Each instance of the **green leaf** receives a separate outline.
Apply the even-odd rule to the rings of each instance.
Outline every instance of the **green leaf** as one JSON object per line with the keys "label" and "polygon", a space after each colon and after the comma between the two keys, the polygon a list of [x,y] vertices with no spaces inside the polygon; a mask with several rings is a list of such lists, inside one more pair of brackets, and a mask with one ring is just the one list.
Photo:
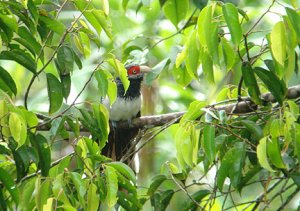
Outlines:
{"label": "green leaf", "polygon": [[193,0],[193,2],[197,8],[201,10],[207,5],[208,1],[209,0]]}
{"label": "green leaf", "polygon": [[271,172],[275,172],[274,171],[271,167],[268,161],[267,154],[267,142],[268,138],[266,137],[265,137],[261,139],[257,147],[257,157],[259,162],[262,167]]}
{"label": "green leaf", "polygon": [[205,112],[202,110],[200,110],[208,104],[206,102],[196,101],[195,101],[191,103],[187,111],[183,116],[180,121],[180,123],[183,123],[187,121],[191,121],[195,120],[199,117]]}
{"label": "green leaf", "polygon": [[52,114],[60,109],[61,106],[63,101],[63,89],[62,85],[58,79],[52,74],[51,73],[47,73],[47,86],[49,101],[50,101],[49,114]]}
{"label": "green leaf", "polygon": [[136,182],[136,177],[133,171],[130,167],[125,164],[121,162],[116,161],[114,162],[107,163],[107,165],[112,167],[117,171],[124,176],[129,180],[135,184]]}
{"label": "green leaf", "polygon": [[231,70],[231,69],[234,65],[236,61],[237,54],[233,49],[229,42],[223,37],[222,36],[221,40],[223,56],[225,66],[227,71]]}
{"label": "green leaf", "polygon": [[216,154],[215,137],[215,127],[212,125],[206,125],[203,130],[203,144],[204,152],[210,163],[211,163],[214,161]]}
{"label": "green leaf", "polygon": [[269,139],[269,141],[267,143],[267,151],[268,157],[271,162],[275,167],[284,169],[285,168],[286,168],[283,162],[281,154],[281,150],[279,144],[278,138],[271,138],[273,139]]}
{"label": "green leaf", "polygon": [[97,193],[97,187],[94,183],[90,183],[88,188],[87,195],[87,203],[86,210],[89,211],[93,211],[98,210],[99,205],[100,201],[100,198],[98,194]]}
{"label": "green leaf", "polygon": [[18,49],[14,49],[10,51],[2,51],[0,54],[0,60],[12,60],[18,63],[23,66],[30,71],[35,74],[36,72],[37,66],[34,60],[29,54],[22,50]]}
{"label": "green leaf", "polygon": [[122,63],[118,60],[117,60],[113,54],[109,54],[110,59],[108,61],[109,64],[113,67],[120,79],[123,85],[125,92],[125,94],[128,88],[130,83],[127,77],[127,71]]}
{"label": "green leaf", "polygon": [[170,60],[171,59],[167,58],[163,60],[157,64],[152,68],[152,71],[147,74],[144,78],[144,80],[147,85],[151,85],[151,84],[159,75],[170,62]]}
{"label": "green leaf", "polygon": [[21,146],[25,143],[27,136],[27,127],[26,122],[22,116],[17,113],[13,112],[12,112],[9,117],[9,128],[12,136],[17,143],[19,148]]}
{"label": "green leaf", "polygon": [[152,177],[152,181],[148,190],[147,193],[148,196],[152,196],[154,193],[162,183],[166,180],[167,180],[167,177],[164,175],[159,175],[155,176],[153,179]]}
{"label": "green leaf", "polygon": [[285,9],[289,19],[296,33],[298,38],[298,43],[300,40],[300,24],[299,26],[300,20],[300,15],[294,10],[290,8],[286,7]]}
{"label": "green leaf", "polygon": [[294,143],[295,150],[295,154],[300,161],[300,124],[295,124],[295,131],[296,131]]}
{"label": "green leaf", "polygon": [[155,209],[156,210],[162,211],[166,210],[167,206],[169,205],[170,201],[171,200],[174,193],[175,193],[174,190],[166,190],[161,193],[157,193],[152,196],[151,199],[151,204]]}
{"label": "green leaf", "polygon": [[[40,44],[33,35],[26,27],[22,26],[20,27],[19,27],[18,31],[18,35],[26,41],[27,41],[30,46],[34,49],[35,54],[39,55],[41,52],[41,46]],[[43,58],[43,54],[42,53],[41,58]]]}
{"label": "green leaf", "polygon": [[162,9],[165,15],[173,24],[176,27],[176,29],[179,22],[184,19],[188,10],[189,5],[189,1],[187,0],[167,0],[164,4]]}
{"label": "green leaf", "polygon": [[96,119],[97,123],[97,128],[100,132],[101,133],[99,137],[101,137],[99,141],[99,146],[101,150],[105,145],[108,139],[108,135],[110,130],[109,123],[109,113],[106,107],[102,104],[94,104],[92,105],[94,117]]}
{"label": "green leaf", "polygon": [[73,71],[74,63],[74,52],[70,47],[66,45],[62,45],[58,50],[57,53],[57,64],[59,71],[60,75],[66,75],[72,72]]}
{"label": "green leaf", "polygon": [[257,81],[255,77],[254,72],[252,68],[250,63],[248,62],[243,62],[242,67],[242,72],[245,84],[248,89],[248,92],[251,97],[256,104],[261,104],[260,93],[259,87],[258,86]]}
{"label": "green leaf", "polygon": [[203,49],[202,56],[202,69],[205,76],[208,82],[212,83],[213,85],[214,83],[214,75],[213,62],[209,54],[208,55],[208,51],[204,50]]}
{"label": "green leaf", "polygon": [[17,88],[15,83],[13,79],[9,73],[3,68],[0,65],[0,89],[1,89],[5,92],[11,96],[12,94],[16,95],[17,93]]}
{"label": "green leaf", "polygon": [[62,88],[63,96],[67,102],[67,99],[70,93],[71,87],[71,75],[69,74],[65,74],[67,75],[60,75],[60,77]]}
{"label": "green leaf", "polygon": [[199,52],[197,40],[197,35],[195,30],[190,36],[188,39],[185,47],[186,55],[185,60],[186,58],[186,68],[189,74],[190,75],[194,77],[196,79],[198,79],[198,75],[197,72],[199,65]]}
{"label": "green leaf", "polygon": [[218,22],[213,21],[213,9],[211,5],[208,6],[202,9],[198,17],[197,25],[198,31],[198,35],[201,46],[203,46],[209,53],[214,63],[219,64],[218,45],[219,40],[218,35]]}
{"label": "green leaf", "polygon": [[190,196],[195,200],[193,201],[191,199],[187,200],[183,203],[181,208],[180,210],[184,211],[197,210],[198,206],[197,206],[194,201],[200,202],[201,202],[201,200],[209,194],[210,194],[210,191],[208,190],[199,190],[197,191]]}
{"label": "green leaf", "polygon": [[50,186],[51,182],[50,180],[46,180],[41,183],[41,178],[38,178],[38,181],[36,182],[35,193],[36,191],[35,198],[35,199],[37,210],[43,210],[43,206],[47,203],[47,200],[50,196]]}
{"label": "green leaf", "polygon": [[107,193],[106,198],[106,202],[109,208],[109,209],[113,207],[116,204],[117,200],[118,185],[118,181],[116,171],[113,167],[109,166],[106,166],[105,171],[106,181]]}
{"label": "green leaf", "polygon": [[277,138],[284,135],[284,124],[283,120],[279,119],[274,119],[271,124],[270,129],[270,134],[272,138]]}
{"label": "green leaf", "polygon": [[[1,167],[0,168],[0,179],[1,183],[8,191],[12,197],[12,198],[15,202],[17,205],[19,202],[19,192],[17,187],[13,180],[13,179],[9,173]],[[3,187],[2,188],[3,190]]]}
{"label": "green leaf", "polygon": [[40,21],[44,23],[47,27],[48,28],[59,35],[63,35],[65,33],[66,29],[65,25],[61,22],[51,18],[47,16],[41,15],[40,14],[39,19]]}
{"label": "green leaf", "polygon": [[222,8],[224,17],[230,32],[232,39],[233,43],[237,46],[241,40],[242,36],[242,30],[241,26],[239,22],[238,11],[235,5],[234,5],[230,3],[227,3],[222,6]]}
{"label": "green leaf", "polygon": [[85,199],[85,196],[87,191],[86,187],[85,180],[82,179],[82,175],[76,172],[71,172],[70,174],[72,181],[75,186],[77,194],[77,196],[82,207],[85,208],[86,203]]}
{"label": "green leaf", "polygon": [[284,24],[282,21],[275,24],[270,35],[271,46],[270,46],[275,60],[282,66],[284,66],[284,63],[286,59],[286,40]]}
{"label": "green leaf", "polygon": [[13,15],[8,15],[0,14],[0,18],[5,25],[13,31],[16,31],[18,27],[18,24],[15,16]]}
{"label": "green leaf", "polygon": [[109,17],[105,15],[104,11],[100,10],[92,10],[92,13],[96,19],[100,24],[102,28],[105,32],[107,36],[111,39],[113,38],[112,29],[111,23]]}
{"label": "green leaf", "polygon": [[243,126],[245,126],[248,131],[251,132],[251,133],[256,140],[260,140],[263,136],[263,132],[261,127],[254,122],[250,120],[242,120],[241,122]]}
{"label": "green leaf", "polygon": [[242,177],[242,170],[245,162],[246,148],[244,143],[242,142],[236,142],[234,146],[234,147],[227,151],[223,158],[221,162],[221,165],[217,174],[217,185],[220,190],[222,190],[224,182],[227,176],[230,178],[232,186],[234,187],[238,187]]}
{"label": "green leaf", "polygon": [[193,78],[186,69],[187,68],[183,68],[179,67],[178,68],[174,67],[172,71],[173,76],[176,82],[177,83],[184,87],[188,86],[192,80]]}
{"label": "green leaf", "polygon": [[284,99],[287,91],[286,85],[284,81],[279,79],[277,76],[273,71],[269,71],[264,69],[260,67],[256,67],[255,66],[254,71],[257,75],[263,82],[279,104],[282,105]]}
{"label": "green leaf", "polygon": [[41,175],[45,177],[48,176],[49,171],[51,166],[51,151],[48,143],[46,138],[40,134],[35,135],[31,134],[30,137],[31,144],[36,148],[38,153],[39,159],[39,167],[41,170]]}

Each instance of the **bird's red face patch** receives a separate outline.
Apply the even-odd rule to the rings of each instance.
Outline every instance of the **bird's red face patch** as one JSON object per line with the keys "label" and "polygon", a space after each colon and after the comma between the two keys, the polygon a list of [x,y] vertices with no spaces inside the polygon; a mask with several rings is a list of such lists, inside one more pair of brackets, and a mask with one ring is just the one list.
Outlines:
{"label": "bird's red face patch", "polygon": [[138,66],[133,66],[129,67],[129,69],[127,70],[127,74],[130,76],[131,75],[139,75],[140,73],[140,67]]}

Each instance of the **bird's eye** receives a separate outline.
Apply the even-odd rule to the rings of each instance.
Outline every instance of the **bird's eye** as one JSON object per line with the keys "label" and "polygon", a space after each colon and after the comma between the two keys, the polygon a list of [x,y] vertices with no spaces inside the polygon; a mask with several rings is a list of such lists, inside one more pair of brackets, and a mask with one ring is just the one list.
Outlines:
{"label": "bird's eye", "polygon": [[135,74],[138,72],[135,70],[132,71],[134,75]]}

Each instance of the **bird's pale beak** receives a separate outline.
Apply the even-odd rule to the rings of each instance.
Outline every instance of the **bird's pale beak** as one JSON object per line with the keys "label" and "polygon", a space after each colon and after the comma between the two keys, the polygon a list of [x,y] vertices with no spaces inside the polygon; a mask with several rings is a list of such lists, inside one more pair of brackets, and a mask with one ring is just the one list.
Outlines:
{"label": "bird's pale beak", "polygon": [[143,73],[147,73],[151,72],[152,69],[150,67],[143,65],[141,65],[140,68],[140,72]]}

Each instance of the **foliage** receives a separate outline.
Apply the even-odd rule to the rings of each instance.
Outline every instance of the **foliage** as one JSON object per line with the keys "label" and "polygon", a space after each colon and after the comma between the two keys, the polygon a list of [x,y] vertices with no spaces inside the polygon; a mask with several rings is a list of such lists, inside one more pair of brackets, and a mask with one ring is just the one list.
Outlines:
{"label": "foliage", "polygon": [[[251,1],[240,2],[230,1],[149,0],[97,1],[75,0],[71,1],[12,0],[0,2],[0,86],[2,98],[0,102],[0,128],[1,132],[0,153],[0,209],[41,210],[83,210],[114,209],[119,205],[126,210],[138,210],[153,206],[155,210],[164,210],[173,206],[179,210],[249,208],[254,210],[260,206],[285,208],[296,196],[300,187],[299,161],[300,157],[300,142],[299,99],[288,99],[288,84],[297,82],[298,62],[300,38],[300,24],[299,4],[295,1],[269,1],[266,9],[261,5],[251,8]],[[161,101],[162,113],[177,110],[167,107],[175,103],[179,111],[189,107],[178,124],[171,123],[162,126],[158,132],[154,129],[149,131],[152,135],[147,141],[151,140],[159,133],[170,133],[173,129],[171,141],[176,150],[176,159],[164,160],[161,169],[146,188],[144,183],[140,185],[133,170],[121,161],[113,161],[101,154],[109,133],[109,115],[107,109],[100,102],[100,98],[108,96],[112,104],[116,98],[116,85],[113,78],[120,77],[126,91],[129,85],[124,64],[133,62],[141,64],[146,62],[154,66],[152,73],[145,77],[146,84],[150,84],[156,79],[164,90],[171,90],[181,96],[177,99],[165,95]],[[251,102],[257,105],[257,110],[249,106],[249,113],[243,114],[217,109],[219,105],[233,102],[237,107],[242,101]],[[67,148],[67,144],[71,149],[68,155],[57,156],[57,149]],[[270,92],[273,98],[268,101],[261,97],[263,92]],[[268,23],[266,17],[272,13],[279,20]],[[200,92],[206,96],[201,101],[195,97]],[[273,8],[280,8],[280,13],[271,12]],[[39,106],[46,104],[48,112]],[[154,41],[157,34],[161,37],[158,41]],[[171,125],[170,131],[161,132]],[[281,195],[280,203],[274,199]],[[67,18],[68,11],[73,14]]]}

